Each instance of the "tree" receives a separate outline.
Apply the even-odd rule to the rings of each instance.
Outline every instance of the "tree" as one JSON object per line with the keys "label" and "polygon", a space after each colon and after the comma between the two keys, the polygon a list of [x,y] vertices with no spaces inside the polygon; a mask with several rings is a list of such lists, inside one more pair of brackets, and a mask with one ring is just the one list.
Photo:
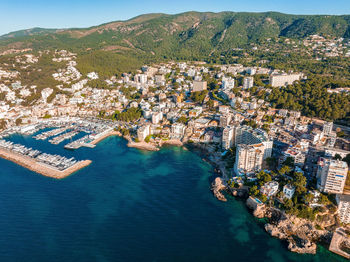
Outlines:
{"label": "tree", "polygon": [[310,193],[309,193],[305,195],[304,198],[304,199],[306,203],[310,203],[313,202],[314,198],[314,195]]}
{"label": "tree", "polygon": [[127,110],[122,112],[116,116],[118,120],[126,122],[130,122],[138,120],[141,116],[142,114],[140,109],[132,107],[132,108],[127,109]]}
{"label": "tree", "polygon": [[305,193],[307,191],[306,186],[307,182],[306,178],[303,174],[299,172],[295,172],[294,175],[293,185],[296,187],[296,193],[299,194]]}
{"label": "tree", "polygon": [[250,187],[249,192],[249,194],[253,196],[257,196],[259,193],[258,187],[256,185],[252,185],[254,186]]}
{"label": "tree", "polygon": [[347,162],[347,163],[350,168],[350,154],[347,154],[346,157],[343,158],[343,161]]}
{"label": "tree", "polygon": [[262,171],[257,174],[256,175],[257,179],[260,181],[258,182],[260,186],[261,186],[268,182],[272,180],[271,175],[263,171]]}
{"label": "tree", "polygon": [[191,99],[195,102],[199,103],[203,103],[204,100],[208,93],[208,90],[203,90],[205,91],[192,92],[191,97]]}
{"label": "tree", "polygon": [[176,121],[183,124],[186,124],[188,122],[188,118],[184,116],[182,116]]}
{"label": "tree", "polygon": [[145,140],[146,143],[149,143],[151,138],[151,135],[150,135],[146,137]]}
{"label": "tree", "polygon": [[326,195],[322,194],[321,194],[318,200],[319,203],[323,205],[325,205],[329,203],[329,201]]}
{"label": "tree", "polygon": [[289,210],[292,209],[292,208],[294,205],[293,201],[290,199],[285,199],[284,204],[285,209]]}
{"label": "tree", "polygon": [[337,136],[340,137],[344,137],[345,135],[346,134],[342,131],[338,131],[340,132],[337,132]]}
{"label": "tree", "polygon": [[342,160],[342,158],[339,154],[335,154],[334,159],[337,160]]}
{"label": "tree", "polygon": [[17,126],[21,125],[22,123],[22,119],[21,118],[17,118],[15,122]]}
{"label": "tree", "polygon": [[284,160],[283,165],[285,165],[290,167],[294,167],[294,158],[290,157],[287,157],[285,161]]}
{"label": "tree", "polygon": [[209,99],[207,103],[207,105],[210,109],[214,108],[214,100],[210,99]]}
{"label": "tree", "polygon": [[[282,168],[277,172],[281,175],[284,175],[289,173],[290,171],[291,173],[291,169],[290,166],[286,165],[282,166]],[[285,160],[284,164],[286,162]]]}
{"label": "tree", "polygon": [[266,161],[269,167],[269,169],[274,170],[276,169],[277,163],[277,159],[273,157],[269,157],[265,159],[267,160]]}

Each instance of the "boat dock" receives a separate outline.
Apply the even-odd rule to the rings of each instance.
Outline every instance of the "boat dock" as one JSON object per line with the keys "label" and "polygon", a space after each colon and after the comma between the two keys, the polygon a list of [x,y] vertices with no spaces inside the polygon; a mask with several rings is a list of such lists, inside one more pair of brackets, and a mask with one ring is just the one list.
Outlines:
{"label": "boat dock", "polygon": [[56,136],[66,131],[69,128],[56,128],[58,129],[54,129],[37,135],[33,137],[34,139],[39,140],[45,140],[49,138],[50,137]]}
{"label": "boat dock", "polygon": [[78,161],[73,158],[68,159],[68,158],[58,155],[52,155],[28,148],[22,145],[7,141],[3,140],[0,140],[0,157],[9,160],[22,166],[26,168],[42,175],[59,179],[66,177],[82,168],[83,168],[91,164],[91,160]]}
{"label": "boat dock", "polygon": [[64,146],[65,149],[69,149],[73,150],[78,149],[81,147],[86,147],[93,148],[96,146],[93,144],[91,144],[92,140],[90,137],[90,135],[87,135],[83,137]]}
{"label": "boat dock", "polygon": [[52,144],[53,144],[57,145],[64,141],[65,140],[70,139],[81,132],[74,130],[69,132],[68,132],[61,135],[53,138],[48,141]]}

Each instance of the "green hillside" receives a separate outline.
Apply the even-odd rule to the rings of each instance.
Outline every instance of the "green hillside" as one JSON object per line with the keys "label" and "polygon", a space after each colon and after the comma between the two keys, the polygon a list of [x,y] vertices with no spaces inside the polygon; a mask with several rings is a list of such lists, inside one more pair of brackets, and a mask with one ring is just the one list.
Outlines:
{"label": "green hillside", "polygon": [[35,50],[46,48],[52,49],[59,48],[66,48],[79,53],[88,50],[105,50],[122,53],[131,51],[146,56],[177,58],[200,58],[208,55],[212,52],[219,52],[226,51],[231,48],[244,47],[251,43],[255,43],[268,38],[284,37],[295,38],[301,38],[315,34],[330,37],[350,37],[350,16],[308,16],[290,15],[273,12],[261,13],[236,13],[232,12],[210,13],[189,12],[175,15],[159,14],[142,15],[126,21],[118,21],[84,29],[67,29],[63,30],[38,28],[11,33],[1,37],[0,44],[1,51],[14,46],[29,47]]}

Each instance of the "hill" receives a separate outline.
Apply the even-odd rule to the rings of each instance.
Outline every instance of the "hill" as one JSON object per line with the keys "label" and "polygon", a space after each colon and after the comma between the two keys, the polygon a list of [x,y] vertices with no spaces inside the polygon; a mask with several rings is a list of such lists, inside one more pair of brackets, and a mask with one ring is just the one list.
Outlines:
{"label": "hill", "polygon": [[202,12],[188,12],[174,15],[160,14],[149,14],[136,17],[126,21],[117,21],[83,29],[47,29],[37,28],[15,32],[2,36],[0,42],[0,51],[14,47],[30,48],[34,50],[63,48],[78,52],[83,52],[87,50],[102,50],[123,53],[135,53],[143,56],[175,58],[199,59],[212,53],[226,51],[232,48],[244,47],[252,43],[258,43],[269,38],[285,37],[298,39],[316,34],[328,37],[350,37],[350,16],[308,15],[291,15],[274,12],[258,13],[246,13],[224,12],[218,13]]}

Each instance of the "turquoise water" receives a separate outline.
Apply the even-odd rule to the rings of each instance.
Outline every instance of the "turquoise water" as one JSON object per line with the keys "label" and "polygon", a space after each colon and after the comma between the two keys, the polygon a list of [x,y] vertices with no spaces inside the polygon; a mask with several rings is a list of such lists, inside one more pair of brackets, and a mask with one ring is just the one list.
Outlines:
{"label": "turquoise water", "polygon": [[258,221],[248,212],[243,202],[231,198],[225,203],[216,200],[209,190],[210,184],[214,177],[212,167],[197,155],[182,148],[168,147],[156,152],[146,152],[127,147],[123,138],[111,137],[103,141],[94,149],[83,148],[76,151],[63,150],[63,145],[54,146],[45,141],[35,141],[29,137],[13,136],[9,139],[46,152],[75,157],[80,160],[89,158],[94,162],[88,167],[63,180],[56,180],[38,175],[11,162],[0,159],[0,261],[174,261],[346,261],[320,247],[316,256],[295,254],[288,252],[284,243],[269,236]]}

